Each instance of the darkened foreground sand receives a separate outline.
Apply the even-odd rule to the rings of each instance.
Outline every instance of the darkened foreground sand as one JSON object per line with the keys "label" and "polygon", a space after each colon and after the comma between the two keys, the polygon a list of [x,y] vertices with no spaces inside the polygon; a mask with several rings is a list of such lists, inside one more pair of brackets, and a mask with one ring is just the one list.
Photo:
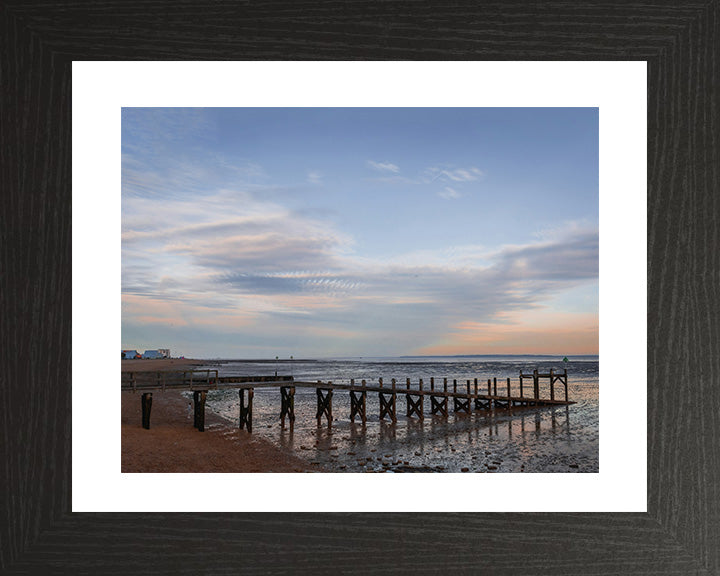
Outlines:
{"label": "darkened foreground sand", "polygon": [[[298,458],[283,452],[268,442],[233,426],[209,410],[206,410],[204,433],[193,428],[193,416],[188,400],[178,391],[153,392],[150,426],[150,430],[142,429],[141,393],[122,392],[121,443],[121,469],[122,473],[145,472],[167,472],[180,473],[203,472],[309,472],[309,464]],[[181,360],[124,360],[122,370],[139,370],[136,366],[130,367],[129,363],[136,363],[144,370],[181,369],[201,362]]]}

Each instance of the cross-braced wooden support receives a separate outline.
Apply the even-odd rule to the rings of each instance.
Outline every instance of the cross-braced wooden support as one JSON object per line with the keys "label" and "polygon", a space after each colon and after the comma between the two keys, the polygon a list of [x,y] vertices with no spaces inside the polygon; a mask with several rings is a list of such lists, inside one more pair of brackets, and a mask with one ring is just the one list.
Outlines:
{"label": "cross-braced wooden support", "polygon": [[470,414],[471,410],[470,405],[470,398],[454,397],[454,412],[462,411]]}
{"label": "cross-braced wooden support", "polygon": [[413,400],[413,395],[409,394],[406,394],[407,418],[411,417],[415,414],[421,420],[424,418],[423,413],[423,395],[418,395],[416,400]]}
{"label": "cross-braced wooden support", "polygon": [[[246,426],[249,433],[252,432],[252,415],[253,405],[254,389],[250,388],[246,390],[241,388],[239,391],[240,404],[239,419],[239,426],[241,430]],[[247,405],[245,401],[245,394],[247,391]]]}
{"label": "cross-braced wooden support", "polygon": [[198,430],[202,432],[204,431],[205,417],[205,407],[207,391],[194,391],[193,395],[194,401],[194,425]]}
{"label": "cross-braced wooden support", "polygon": [[318,407],[316,415],[318,426],[320,425],[323,416],[327,417],[328,426],[331,426],[332,420],[332,401],[333,389],[322,389],[318,388],[316,391],[317,395],[317,401]]}
{"label": "cross-braced wooden support", "polygon": [[280,416],[281,420],[281,425],[285,427],[285,419],[287,415],[290,424],[292,425],[295,419],[294,408],[295,387],[280,387],[281,397],[281,412]]}
{"label": "cross-braced wooden support", "polygon": [[448,416],[448,400],[447,396],[441,396],[441,397],[430,395],[431,403],[431,414],[437,414],[439,413],[446,417]]}
{"label": "cross-braced wooden support", "polygon": [[351,422],[354,422],[355,416],[359,416],[364,425],[366,422],[366,397],[367,393],[364,391],[358,391],[350,390],[351,409],[350,416]]}
{"label": "cross-braced wooden support", "polygon": [[554,389],[554,385],[557,380],[564,385],[565,389],[565,400],[567,403],[568,399],[567,372],[567,369],[564,370],[564,374],[555,374],[553,368],[550,371],[550,382],[551,400],[555,399]]}
{"label": "cross-braced wooden support", "polygon": [[379,392],[380,408],[380,417],[381,421],[387,415],[393,423],[397,421],[396,412],[396,392]]}
{"label": "cross-braced wooden support", "polygon": [[476,398],[474,402],[475,405],[475,409],[490,409],[492,404],[492,400],[485,400],[480,398]]}
{"label": "cross-braced wooden support", "polygon": [[152,402],[152,393],[143,393],[141,398],[142,412],[142,426],[145,430],[150,428],[150,417]]}

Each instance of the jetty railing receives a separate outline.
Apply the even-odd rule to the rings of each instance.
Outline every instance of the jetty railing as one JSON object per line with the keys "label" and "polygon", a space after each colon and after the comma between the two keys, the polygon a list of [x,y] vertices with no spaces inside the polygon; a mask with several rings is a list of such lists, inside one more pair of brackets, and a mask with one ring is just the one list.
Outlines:
{"label": "jetty railing", "polygon": [[[397,395],[405,395],[406,417],[423,419],[425,415],[425,397],[430,397],[430,414],[448,417],[450,399],[452,399],[453,412],[469,414],[474,410],[508,409],[519,406],[553,406],[575,404],[568,399],[567,370],[556,374],[552,368],[547,375],[534,370],[531,374],[520,372],[519,387],[514,389],[510,377],[504,381],[494,378],[481,381],[477,378],[462,381],[430,378],[429,383],[420,378],[415,386],[408,377],[403,384],[392,378],[389,383],[379,378],[377,384],[351,379],[349,383],[297,381],[291,376],[246,376],[218,377],[218,370],[195,370],[179,372],[122,372],[121,389],[125,391],[142,392],[142,420],[144,429],[149,427],[153,391],[171,389],[192,391],[194,402],[194,426],[204,432],[206,394],[209,390],[236,389],[239,395],[239,427],[252,431],[252,410],[255,388],[271,388],[280,390],[280,419],[283,427],[287,418],[291,425],[295,419],[295,393],[297,388],[312,388],[316,389],[317,405],[316,419],[319,427],[324,419],[330,427],[333,420],[332,406],[333,392],[348,391],[350,400],[350,420],[354,423],[356,416],[364,425],[367,421],[367,393],[377,393],[379,402],[379,418],[397,422]],[[565,400],[555,398],[555,385],[558,381],[565,386]],[[550,388],[550,398],[542,398],[540,382],[547,378]],[[524,382],[529,378],[532,382],[532,396],[525,396]]]}

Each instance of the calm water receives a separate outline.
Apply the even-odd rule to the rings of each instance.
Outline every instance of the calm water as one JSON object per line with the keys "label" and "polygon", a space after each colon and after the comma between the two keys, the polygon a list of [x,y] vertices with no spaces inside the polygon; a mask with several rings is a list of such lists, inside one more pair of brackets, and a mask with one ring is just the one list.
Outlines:
{"label": "calm water", "polygon": [[[400,392],[397,397],[397,424],[379,420],[378,393],[367,393],[367,424],[350,423],[350,399],[347,391],[335,391],[332,402],[333,422],[329,428],[325,419],[319,427],[316,418],[317,403],[315,390],[297,388],[295,400],[295,424],[280,427],[280,390],[256,389],[253,407],[253,433],[303,458],[315,468],[340,472],[598,472],[598,402],[599,364],[597,356],[569,357],[568,370],[569,399],[578,403],[567,407],[502,409],[475,411],[470,415],[452,412],[452,399],[449,400],[449,418],[430,415],[430,398],[425,399],[423,421],[406,417],[405,395]],[[425,388],[429,388],[430,378],[434,376],[436,388],[442,388],[442,379],[457,379],[459,389],[464,389],[466,380],[478,378],[481,390],[487,387],[487,378],[498,378],[498,394],[506,392],[506,378],[510,377],[513,397],[519,392],[519,372],[546,371],[552,368],[561,372],[565,366],[561,358],[529,356],[344,358],[330,360],[253,362],[228,360],[209,361],[205,368],[219,369],[219,376],[291,374],[298,381],[331,381],[337,383],[366,380],[368,385],[377,383],[380,377],[387,386],[394,377],[402,389],[408,377],[415,388],[422,377]],[[210,391],[207,406],[237,426],[239,407],[237,391]],[[562,397],[565,387],[556,383],[556,397]],[[532,382],[525,381],[525,396],[532,392]],[[549,384],[541,389],[542,397],[549,397]]]}

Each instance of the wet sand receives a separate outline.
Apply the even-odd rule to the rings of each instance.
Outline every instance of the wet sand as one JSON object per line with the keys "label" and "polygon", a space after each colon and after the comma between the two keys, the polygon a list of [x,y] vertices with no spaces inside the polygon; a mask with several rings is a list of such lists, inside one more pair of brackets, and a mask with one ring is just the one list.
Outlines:
{"label": "wet sand", "polygon": [[[188,473],[193,472],[306,472],[311,470],[305,461],[281,450],[268,441],[231,425],[228,421],[206,409],[205,432],[200,432],[193,427],[193,415],[187,398],[177,391],[154,392],[149,430],[142,429],[141,393],[122,392],[121,443],[121,469],[122,473],[153,472]],[[143,370],[184,369],[203,363],[198,361],[173,359],[156,360],[122,360],[122,370]]]}

